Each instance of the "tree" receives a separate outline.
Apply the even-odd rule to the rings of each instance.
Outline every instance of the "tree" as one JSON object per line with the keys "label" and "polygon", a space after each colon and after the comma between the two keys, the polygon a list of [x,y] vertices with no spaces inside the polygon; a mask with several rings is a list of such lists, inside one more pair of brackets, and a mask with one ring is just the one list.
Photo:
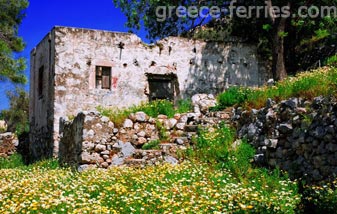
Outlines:
{"label": "tree", "polygon": [[29,128],[29,120],[28,116],[29,108],[29,97],[27,93],[24,89],[18,87],[13,91],[8,91],[7,94],[8,99],[9,97],[10,103],[10,108],[7,110],[2,110],[0,113],[0,118],[3,118],[7,124],[7,131],[14,132],[18,135],[19,135],[25,132],[28,132]]}
{"label": "tree", "polygon": [[23,72],[25,68],[25,60],[22,58],[16,58],[13,54],[20,52],[24,49],[25,45],[22,38],[18,37],[18,28],[22,21],[25,16],[25,10],[28,6],[28,0],[0,0],[0,59],[0,81],[9,80],[15,83],[26,83],[26,78]]}
{"label": "tree", "polygon": [[[332,38],[336,31],[336,16],[323,16],[311,17],[298,16],[299,8],[307,7],[307,13],[311,10],[316,10],[322,6],[336,6],[337,0],[302,0],[296,1],[274,0],[237,0],[232,2],[230,6],[235,6],[234,14],[231,14],[231,23],[229,26],[227,20],[228,14],[222,13],[216,18],[216,22],[220,28],[225,28],[232,27],[232,35],[243,37],[257,44],[270,55],[272,63],[272,70],[275,80],[283,80],[287,75],[287,65],[291,69],[299,69],[301,63],[295,64],[296,60],[301,58],[301,56],[314,52],[313,46],[320,44],[326,44],[327,41],[337,41]],[[215,21],[208,18],[193,17],[189,16],[179,18],[176,14],[178,6],[197,6],[198,9],[202,6],[209,6],[230,7],[225,1],[205,1],[201,0],[197,1],[187,0],[166,0],[162,1],[154,0],[114,0],[115,5],[121,8],[122,12],[127,15],[127,22],[126,26],[130,28],[139,29],[142,24],[148,31],[148,37],[152,39],[161,38],[171,35],[179,35],[187,31],[192,31],[199,26],[211,23]],[[239,6],[256,6],[250,17],[244,18],[237,14]],[[166,18],[164,21],[158,21],[158,14],[163,15],[165,12]],[[170,13],[169,6],[174,7],[173,13]],[[262,7],[262,11],[257,10]]]}

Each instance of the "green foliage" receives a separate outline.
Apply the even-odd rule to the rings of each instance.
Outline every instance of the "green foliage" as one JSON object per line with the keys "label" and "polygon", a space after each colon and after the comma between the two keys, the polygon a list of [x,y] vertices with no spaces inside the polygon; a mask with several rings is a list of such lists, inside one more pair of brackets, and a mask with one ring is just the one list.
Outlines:
{"label": "green foliage", "polygon": [[179,99],[177,108],[175,108],[172,102],[165,100],[158,100],[148,103],[144,103],[140,105],[124,109],[109,109],[98,106],[97,109],[101,114],[110,118],[110,120],[114,122],[117,127],[120,127],[123,123],[126,118],[132,113],[138,112],[141,111],[145,112],[147,115],[154,118],[161,114],[165,115],[171,118],[177,113],[183,113],[188,111],[192,109],[192,105],[190,100],[180,100]]}
{"label": "green foliage", "polygon": [[332,181],[334,182],[329,183],[325,183],[313,185],[304,185],[303,192],[303,200],[304,213],[310,212],[311,213],[335,213],[337,208],[337,180]]}
{"label": "green foliage", "polygon": [[157,121],[156,122],[156,127],[159,132],[158,134],[159,136],[160,141],[164,141],[168,140],[169,136],[167,133],[167,130],[166,129],[161,122]]}
{"label": "green foliage", "polygon": [[21,155],[17,153],[16,153],[6,158],[0,158],[0,170],[3,169],[17,169],[28,170],[36,168],[51,170],[60,168],[59,164],[57,159],[53,159],[43,160],[36,162],[30,165],[25,165],[24,161]]}
{"label": "green foliage", "polygon": [[178,106],[176,112],[179,113],[184,113],[192,111],[193,109],[192,101],[189,99],[183,99],[178,101]]}
{"label": "green foliage", "polygon": [[159,149],[159,147],[160,141],[158,140],[153,140],[143,145],[142,148],[144,150]]}
{"label": "green foliage", "polygon": [[329,57],[326,62],[326,63],[328,66],[337,67],[337,55],[332,55],[334,56]]}
{"label": "green foliage", "polygon": [[223,93],[218,96],[218,104],[217,109],[221,109],[238,104],[249,108],[261,108],[265,106],[265,103],[268,98],[271,98],[277,101],[283,100],[292,97],[301,97],[311,99],[317,96],[324,95],[335,95],[337,90],[337,68],[329,68],[325,67],[311,72],[301,73],[293,77],[288,78],[283,81],[279,82],[273,87],[264,87],[255,89],[243,88],[234,87],[227,90]]}
{"label": "green foliage", "polygon": [[14,132],[18,135],[29,131],[29,120],[28,116],[29,108],[29,98],[27,92],[26,92],[21,88],[16,88],[15,91],[8,91],[7,94],[8,99],[9,97],[10,103],[10,108],[7,110],[2,110],[0,113],[1,117],[6,121],[8,127],[8,131],[13,132]]}
{"label": "green foliage", "polygon": [[13,53],[18,53],[24,49],[25,45],[22,38],[18,37],[18,28],[22,21],[25,16],[25,10],[28,6],[28,0],[0,0],[0,9],[1,7],[0,16],[0,62],[0,81],[9,80],[15,83],[26,83],[26,78],[23,72],[25,68],[25,62],[24,58],[15,58]]}
{"label": "green foliage", "polygon": [[227,161],[231,144],[234,140],[235,133],[231,128],[224,124],[220,124],[219,128],[212,130],[199,130],[197,141],[195,145],[195,151],[191,155],[198,159],[204,161],[208,161],[214,163],[221,163]]}
{"label": "green foliage", "polygon": [[230,153],[228,157],[228,160],[222,163],[222,167],[227,169],[232,172],[234,176],[238,177],[242,178],[241,177],[245,176],[245,174],[249,172],[251,168],[252,168],[251,163],[255,154],[255,150],[251,145],[244,141],[240,143],[237,147],[230,150]]}
{"label": "green foliage", "polygon": [[224,108],[235,105],[236,104],[241,104],[245,101],[247,100],[248,96],[251,92],[252,91],[248,88],[233,86],[235,87],[231,87],[223,93],[218,96],[218,102],[219,108]]}
{"label": "green foliage", "polygon": [[14,154],[6,158],[1,158],[0,156],[0,169],[7,169],[20,168],[25,167],[22,157],[20,154]]}

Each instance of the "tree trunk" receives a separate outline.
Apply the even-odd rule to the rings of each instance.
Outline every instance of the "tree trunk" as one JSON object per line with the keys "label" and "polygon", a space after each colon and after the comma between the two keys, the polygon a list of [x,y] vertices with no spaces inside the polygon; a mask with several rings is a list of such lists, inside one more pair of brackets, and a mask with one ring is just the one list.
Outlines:
{"label": "tree trunk", "polygon": [[276,20],[274,25],[275,27],[272,44],[273,42],[273,51],[272,60],[273,60],[272,64],[272,68],[273,76],[276,81],[282,80],[287,77],[287,74],[285,66],[284,39],[284,35],[281,33],[285,32],[286,22],[286,18],[282,17],[281,17]]}

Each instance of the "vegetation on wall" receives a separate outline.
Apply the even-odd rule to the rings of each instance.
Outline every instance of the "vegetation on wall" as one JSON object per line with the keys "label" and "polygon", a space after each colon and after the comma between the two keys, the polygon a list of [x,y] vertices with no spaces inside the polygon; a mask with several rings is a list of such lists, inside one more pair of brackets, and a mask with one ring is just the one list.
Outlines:
{"label": "vegetation on wall", "polygon": [[148,103],[144,103],[137,106],[133,106],[129,108],[123,109],[112,109],[100,107],[97,107],[97,109],[101,114],[110,118],[110,120],[114,122],[117,127],[120,127],[128,116],[132,113],[138,112],[141,111],[145,112],[147,115],[154,118],[161,114],[165,115],[171,118],[177,113],[181,113],[186,112],[192,110],[192,105],[190,100],[180,100],[178,101],[178,105],[175,107],[173,103],[169,101],[165,100],[158,100]]}
{"label": "vegetation on wall", "polygon": [[258,109],[264,107],[267,99],[270,98],[277,101],[285,100],[291,97],[304,97],[307,99],[311,99],[317,96],[326,96],[331,95],[335,96],[337,93],[337,68],[333,67],[322,67],[324,68],[317,69],[310,72],[299,73],[294,77],[290,77],[282,81],[276,83],[275,86],[258,88],[254,89],[241,87],[233,87],[218,96],[218,106],[214,109],[222,109],[234,105],[240,105],[246,107]]}

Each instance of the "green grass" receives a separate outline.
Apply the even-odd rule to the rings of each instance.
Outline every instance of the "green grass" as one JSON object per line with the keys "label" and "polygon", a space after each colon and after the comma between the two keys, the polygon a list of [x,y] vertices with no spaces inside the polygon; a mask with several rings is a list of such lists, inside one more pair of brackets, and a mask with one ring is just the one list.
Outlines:
{"label": "green grass", "polygon": [[169,101],[165,100],[157,100],[159,101],[155,101],[148,103],[144,103],[140,105],[124,109],[111,109],[107,108],[99,107],[97,109],[101,114],[110,118],[110,120],[114,122],[117,127],[121,127],[125,119],[132,113],[138,112],[141,111],[145,112],[147,115],[154,118],[161,114],[165,115],[171,118],[177,113],[182,113],[190,111],[192,109],[192,105],[190,100],[182,100],[178,101],[178,103],[177,107],[174,107],[173,103]]}
{"label": "green grass", "polygon": [[[178,166],[166,165],[148,167],[141,169],[123,167],[118,167],[107,170],[91,170],[81,173],[77,173],[69,169],[46,169],[36,166],[29,169],[6,169],[0,170],[0,187],[1,191],[0,206],[0,213],[110,213],[245,213],[249,212],[258,213],[294,213],[299,202],[299,196],[296,191],[296,184],[288,180],[280,180],[280,185],[276,187],[271,186],[267,188],[263,186],[256,190],[254,186],[233,179],[231,172],[216,168],[208,164],[196,162],[186,162]],[[264,178],[258,175],[249,181],[252,183],[257,183]]]}
{"label": "green grass", "polygon": [[270,98],[279,101],[293,97],[302,97],[307,99],[311,99],[317,96],[323,95],[324,96],[337,94],[337,68],[333,67],[324,67],[310,72],[306,72],[298,74],[294,77],[289,77],[272,87],[265,87],[253,89],[249,88],[232,87],[218,96],[218,106],[214,109],[223,109],[230,106],[236,105],[240,105],[247,108],[260,108],[264,107],[267,99]]}
{"label": "green grass", "polygon": [[33,164],[29,165],[25,165],[25,164],[21,155],[17,153],[16,153],[6,158],[0,158],[0,170],[3,169],[30,169],[35,167],[39,168],[50,169],[55,169],[59,168],[59,164],[57,159],[44,160],[36,162]]}
{"label": "green grass", "polygon": [[25,167],[23,160],[21,155],[17,154],[14,154],[7,158],[0,158],[0,169],[4,169],[19,168]]}

